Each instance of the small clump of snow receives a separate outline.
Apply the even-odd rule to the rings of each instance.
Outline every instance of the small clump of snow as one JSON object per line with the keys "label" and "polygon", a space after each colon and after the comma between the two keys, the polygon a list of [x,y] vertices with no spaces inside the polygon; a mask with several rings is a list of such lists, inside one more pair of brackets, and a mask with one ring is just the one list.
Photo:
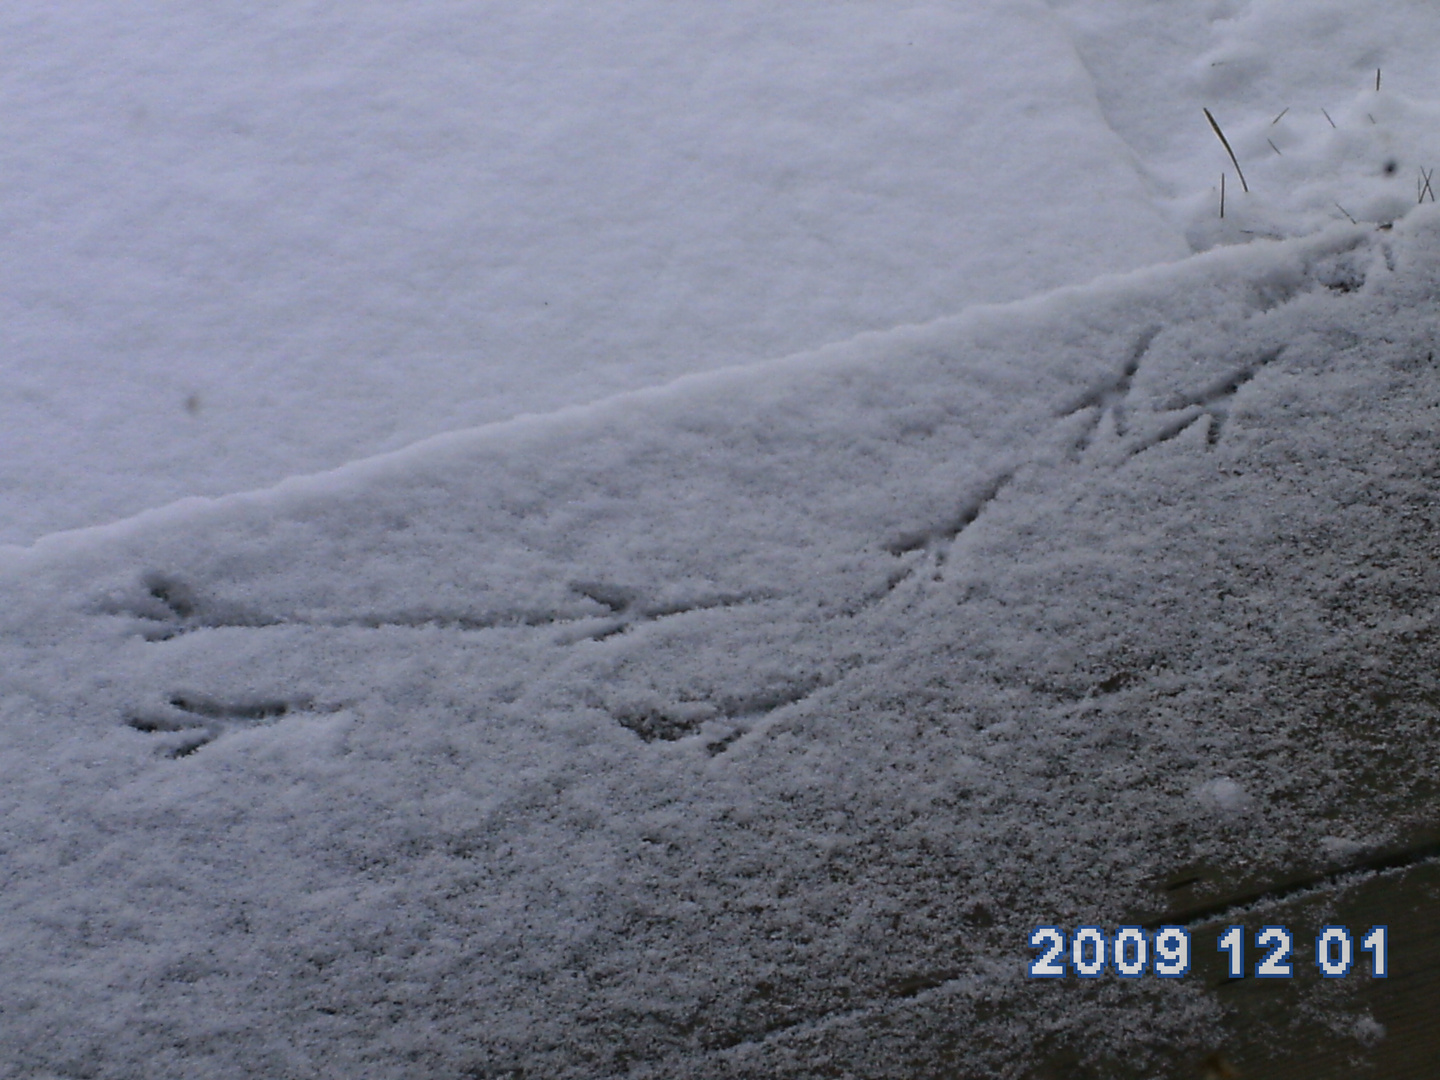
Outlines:
{"label": "small clump of snow", "polygon": [[1325,836],[1320,839],[1319,846],[1323,857],[1328,861],[1341,861],[1350,859],[1365,850],[1368,845],[1362,841],[1351,838],[1336,836]]}
{"label": "small clump of snow", "polygon": [[1233,779],[1223,776],[1206,781],[1195,790],[1194,797],[1205,808],[1223,815],[1232,816],[1242,814],[1251,807],[1252,801],[1247,792]]}
{"label": "small clump of snow", "polygon": [[1368,1013],[1357,1018],[1353,1026],[1353,1032],[1356,1039],[1366,1046],[1372,1046],[1382,1041],[1387,1035],[1387,1028]]}

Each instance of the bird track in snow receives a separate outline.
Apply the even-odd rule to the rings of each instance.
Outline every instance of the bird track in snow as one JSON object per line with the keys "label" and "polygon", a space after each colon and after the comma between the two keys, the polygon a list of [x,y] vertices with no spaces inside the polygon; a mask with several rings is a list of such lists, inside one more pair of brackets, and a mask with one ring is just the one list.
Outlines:
{"label": "bird track in snow", "polygon": [[288,716],[304,713],[332,712],[336,707],[320,707],[307,700],[258,699],[224,702],[202,695],[184,693],[172,695],[163,707],[140,710],[125,718],[125,725],[141,733],[166,737],[163,744],[165,756],[172,758],[187,757],[235,728],[249,728],[268,725]]}
{"label": "bird track in snow", "polygon": [[[142,578],[143,594],[129,603],[110,604],[102,612],[136,619],[146,640],[158,643],[203,630],[232,629],[262,631],[278,627],[385,629],[437,628],[466,632],[561,627],[556,643],[602,642],[666,619],[697,612],[734,608],[775,598],[767,594],[725,594],[676,603],[647,603],[642,588],[600,579],[575,580],[570,591],[596,606],[589,612],[514,609],[467,613],[426,609],[311,619],[268,615],[211,599],[181,576],[153,571]],[[1085,425],[1070,447],[1072,462],[1088,457],[1108,416],[1123,456],[1117,465],[1171,439],[1208,417],[1207,450],[1218,444],[1235,395],[1286,352],[1281,345],[1239,365],[1196,391],[1172,393],[1160,409],[1135,407],[1130,398],[1138,375],[1163,327],[1153,324],[1139,332],[1119,368],[1053,412],[1056,421],[1083,416]],[[903,535],[882,547],[889,556],[907,561],[880,587],[843,611],[850,617],[885,599],[924,568],[938,581],[956,541],[978,521],[1014,480],[1021,462],[975,482],[947,519]],[[782,693],[747,697],[740,692],[717,704],[705,721],[695,719],[687,710],[654,709],[612,714],[612,718],[645,741],[674,741],[702,734],[710,754],[721,753],[749,730],[748,722],[811,697],[823,684],[803,679]],[[257,701],[222,705],[196,694],[171,697],[167,708],[126,719],[131,728],[153,734],[184,735],[170,750],[171,757],[187,756],[235,726],[262,724],[310,707],[304,702]],[[735,725],[722,738],[712,738],[713,720],[717,717]]]}

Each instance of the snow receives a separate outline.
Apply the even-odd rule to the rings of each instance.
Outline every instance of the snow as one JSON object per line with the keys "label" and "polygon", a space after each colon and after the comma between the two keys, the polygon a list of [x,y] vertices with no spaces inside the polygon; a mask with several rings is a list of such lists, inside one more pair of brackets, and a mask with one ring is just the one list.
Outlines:
{"label": "snow", "polygon": [[4,376],[1,542],[26,543],[47,532],[111,520],[188,495],[242,491],[470,425],[587,401],[694,372],[777,356],[952,312],[972,302],[1005,300],[1186,254],[1184,242],[1152,202],[1131,157],[1103,119],[1075,50],[1041,3],[763,4],[457,2],[313,4],[173,3],[144,16],[95,0],[58,7],[11,6],[0,21],[11,54],[0,126],[7,178],[1,221],[8,253],[0,283]]}
{"label": "snow", "polygon": [[[1425,8],[1374,4],[1379,30],[1274,4],[1130,4],[690,5],[300,5],[172,5],[138,23],[96,3],[4,15],[19,65],[7,75],[7,384],[0,630],[0,1077],[733,1077],[1017,1075],[1056,1045],[1097,1055],[1215,1048],[1225,1020],[1197,983],[1027,984],[1025,936],[1037,923],[1115,925],[1154,910],[1154,882],[1182,864],[1327,868],[1398,834],[1437,776],[1434,511],[1440,211],[1411,201],[1437,93],[1415,57],[1435,41]],[[1211,223],[1210,177],[1229,165],[1200,108],[1224,124],[1253,190]],[[1276,98],[1298,113],[1277,164],[1250,167]],[[1385,1028],[1330,1001],[1357,1054]]]}
{"label": "snow", "polygon": [[[1440,160],[1437,107],[1440,80],[1430,59],[1440,47],[1440,24],[1432,5],[1419,0],[1388,4],[1361,4],[1328,0],[1298,5],[1281,0],[1173,5],[1112,0],[1053,0],[1094,79],[1104,115],[1145,166],[1172,221],[1196,249],[1258,236],[1295,236],[1347,218],[1378,223],[1392,221],[1417,203],[1416,182]],[[1245,200],[1232,162],[1202,116],[1208,106],[1225,132],[1251,190]],[[1228,172],[1227,223],[1218,221],[1219,175]]]}
{"label": "snow", "polygon": [[[1205,782],[1196,789],[1195,796],[1202,806],[1210,811],[1228,815],[1236,815],[1248,809],[1250,800],[1244,789],[1229,777],[1219,777]],[[1357,855],[1365,851],[1365,845],[1358,845],[1347,850],[1330,843],[1335,838],[1327,838],[1321,842],[1326,854],[1334,858]]]}

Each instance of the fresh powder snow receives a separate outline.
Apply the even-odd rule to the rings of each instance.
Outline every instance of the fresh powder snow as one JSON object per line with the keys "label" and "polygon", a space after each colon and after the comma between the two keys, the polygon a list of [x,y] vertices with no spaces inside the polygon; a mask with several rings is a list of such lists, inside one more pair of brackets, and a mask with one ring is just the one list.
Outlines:
{"label": "fresh powder snow", "polygon": [[[1057,1051],[1154,1075],[1225,1045],[1228,1020],[1200,980],[1027,981],[1030,929],[1151,919],[1157,880],[1181,864],[1328,872],[1423,818],[1440,768],[1435,736],[1440,214],[1426,194],[1440,91],[1430,70],[1440,26],[1424,4],[1149,3],[673,4],[310,5],[174,4],[142,15],[89,3],[7,12],[6,377],[0,563],[0,1078],[1026,1077]],[[1385,1029],[1334,993],[1302,999],[1362,1054]],[[1203,108],[1219,121],[1252,190],[1246,193]]]}
{"label": "fresh powder snow", "polygon": [[143,14],[99,0],[0,11],[6,53],[2,219],[8,254],[0,271],[0,354],[7,394],[0,401],[0,543],[107,521],[182,497],[243,490],[470,425],[582,402],[694,372],[783,354],[1185,255],[1185,242],[1156,204],[1121,138],[1107,125],[1071,40],[1037,0],[948,3],[568,3],[357,0],[337,8],[291,0],[177,3]]}

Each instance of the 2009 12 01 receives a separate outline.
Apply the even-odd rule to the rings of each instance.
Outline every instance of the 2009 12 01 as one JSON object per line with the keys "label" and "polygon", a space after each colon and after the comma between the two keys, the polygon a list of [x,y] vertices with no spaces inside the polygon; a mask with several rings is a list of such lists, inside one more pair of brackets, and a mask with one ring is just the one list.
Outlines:
{"label": "2009 12 01", "polygon": [[[1038,926],[1029,936],[1029,944],[1039,952],[1026,968],[1030,978],[1064,978],[1071,970],[1079,978],[1100,978],[1109,967],[1120,978],[1140,978],[1148,972],[1159,978],[1181,978],[1190,972],[1192,956],[1191,932],[1183,926],[1163,926],[1150,933],[1140,926],[1122,926],[1111,936],[1097,926],[1081,926],[1069,937],[1058,926]],[[1285,926],[1267,925],[1256,931],[1253,942],[1260,955],[1254,962],[1254,978],[1293,978],[1295,935]],[[1343,978],[1354,969],[1358,955],[1355,940],[1345,926],[1325,926],[1314,940],[1314,960],[1324,978]],[[1388,977],[1388,927],[1375,925],[1359,939],[1359,952],[1369,953],[1369,974],[1376,978]],[[1228,955],[1228,977],[1245,978],[1246,929],[1232,924],[1219,935],[1216,949]]]}

